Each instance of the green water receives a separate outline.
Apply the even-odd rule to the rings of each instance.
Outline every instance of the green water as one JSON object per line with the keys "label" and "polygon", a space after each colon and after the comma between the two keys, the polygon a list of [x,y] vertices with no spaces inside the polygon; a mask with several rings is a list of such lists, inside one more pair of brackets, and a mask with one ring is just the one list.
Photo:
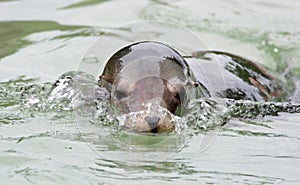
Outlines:
{"label": "green water", "polygon": [[[158,144],[160,138],[153,138],[125,133],[115,134],[114,128],[97,126],[84,122],[78,126],[78,119],[71,111],[46,111],[39,107],[26,107],[21,97],[24,86],[34,85],[36,87],[28,90],[43,98],[47,95],[40,85],[46,82],[54,82],[62,73],[80,68],[80,60],[97,38],[111,29],[137,21],[146,20],[156,20],[165,21],[184,27],[199,37],[209,49],[227,51],[253,60],[264,65],[291,89],[295,89],[295,95],[291,96],[292,102],[299,102],[300,70],[300,4],[297,0],[281,1],[277,0],[217,1],[178,0],[174,1],[143,1],[131,0],[127,1],[65,0],[67,1],[51,0],[38,1],[30,0],[0,1],[0,180],[0,184],[166,184],[299,184],[300,147],[299,126],[300,114],[281,113],[278,117],[267,117],[255,120],[233,120],[215,132],[219,134],[205,152],[200,149],[199,142],[208,137],[201,134],[188,139],[178,136],[164,137],[164,143]],[[119,35],[111,34],[112,42],[125,38],[131,30],[123,29]],[[146,148],[149,153],[129,152],[137,149],[142,151]],[[126,163],[126,160],[148,161],[149,162]],[[170,146],[165,151],[162,147]],[[46,90],[51,85],[46,85]]]}

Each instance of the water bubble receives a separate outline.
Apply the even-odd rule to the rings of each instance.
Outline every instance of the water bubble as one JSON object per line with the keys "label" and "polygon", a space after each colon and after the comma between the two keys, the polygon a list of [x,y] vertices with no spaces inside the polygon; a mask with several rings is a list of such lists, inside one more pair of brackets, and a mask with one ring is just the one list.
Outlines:
{"label": "water bubble", "polygon": [[262,40],[261,43],[262,46],[264,46],[268,43],[264,40]]}
{"label": "water bubble", "polygon": [[93,55],[89,55],[85,57],[84,57],[82,61],[85,63],[89,63],[94,64],[95,63],[99,63],[99,58],[98,60],[97,56]]}

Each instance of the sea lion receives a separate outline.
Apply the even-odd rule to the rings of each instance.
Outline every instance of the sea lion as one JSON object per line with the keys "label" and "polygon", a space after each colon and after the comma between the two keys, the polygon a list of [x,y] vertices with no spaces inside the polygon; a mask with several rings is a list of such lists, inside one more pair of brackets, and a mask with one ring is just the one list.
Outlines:
{"label": "sea lion", "polygon": [[[191,99],[203,97],[216,97],[257,101],[264,101],[275,100],[283,94],[283,88],[276,81],[274,77],[270,74],[261,66],[251,61],[225,52],[209,51],[196,52],[184,57],[171,47],[163,43],[150,41],[145,41],[132,44],[121,49],[110,57],[99,80],[99,85],[109,90],[111,97],[111,103],[117,109],[120,114],[126,114],[134,112],[138,112],[134,120],[127,116],[124,122],[124,128],[138,131],[155,133],[170,132],[175,128],[171,118],[172,115],[183,116],[185,112],[184,108]],[[220,70],[223,74],[224,86],[220,87],[214,83],[215,67],[214,63],[221,63]],[[193,73],[196,67],[195,63],[205,69],[205,73],[198,72],[195,76]],[[210,85],[206,82],[204,76],[211,81]],[[164,111],[160,110],[162,107]]]}
{"label": "sea lion", "polygon": [[[90,108],[84,112],[93,113],[93,100],[110,102],[112,108],[123,119],[120,120],[122,128],[134,131],[156,133],[165,133],[171,132],[175,129],[174,116],[185,116],[187,106],[192,99],[198,99],[202,97],[223,98],[238,100],[250,100],[255,102],[276,101],[284,101],[288,94],[286,90],[264,67],[242,57],[225,52],[215,51],[201,51],[192,53],[188,56],[183,56],[178,52],[166,44],[152,41],[144,41],[131,44],[122,48],[112,55],[107,62],[96,87],[91,76],[82,72],[68,72],[63,75],[54,83],[51,91],[49,97],[50,102],[60,101],[69,102],[78,106],[88,104]],[[74,97],[80,98],[79,104],[74,101]],[[90,92],[94,90],[94,94]]]}
{"label": "sea lion", "polygon": [[146,41],[132,44],[123,48],[118,51],[109,59],[99,80],[99,85],[109,90],[111,94],[111,104],[122,114],[127,114],[133,112],[138,112],[137,117],[133,122],[130,117],[124,121],[124,127],[130,129],[139,131],[156,133],[173,131],[175,127],[171,119],[172,115],[182,116],[184,111],[185,106],[191,98],[197,98],[204,95],[203,94],[196,79],[189,69],[188,65],[182,56],[176,51],[163,43]]}

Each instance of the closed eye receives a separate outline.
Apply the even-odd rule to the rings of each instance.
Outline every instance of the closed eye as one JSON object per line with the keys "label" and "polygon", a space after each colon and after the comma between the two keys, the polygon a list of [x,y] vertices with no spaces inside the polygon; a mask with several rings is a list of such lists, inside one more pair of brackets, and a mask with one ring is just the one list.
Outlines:
{"label": "closed eye", "polygon": [[128,96],[126,92],[119,90],[115,90],[115,94],[114,92],[116,98],[119,100],[120,100],[127,97]]}
{"label": "closed eye", "polygon": [[175,84],[177,85],[173,85],[171,89],[170,87],[170,91],[174,93],[174,99],[175,99],[180,103],[184,102],[186,99],[186,92],[184,86],[180,84]]}
{"label": "closed eye", "polygon": [[179,93],[176,93],[175,97],[174,97],[179,103],[180,101],[180,97]]}

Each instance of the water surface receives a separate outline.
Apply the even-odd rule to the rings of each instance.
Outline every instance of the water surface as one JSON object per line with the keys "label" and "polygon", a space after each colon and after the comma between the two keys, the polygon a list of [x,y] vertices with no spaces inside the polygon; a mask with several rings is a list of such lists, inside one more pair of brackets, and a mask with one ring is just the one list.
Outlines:
{"label": "water surface", "polygon": [[[231,52],[253,60],[266,66],[291,89],[295,89],[296,94],[291,96],[291,101],[299,103],[300,49],[300,5],[298,1],[292,0],[287,1],[249,0],[241,2],[236,0],[228,1],[154,1],[143,0],[139,1],[105,1],[87,0],[49,1],[23,0],[19,1],[0,1],[0,147],[0,174],[1,184],[136,184],[144,183],[151,184],[300,184],[299,171],[300,160],[299,114],[282,113],[276,117],[268,116],[262,119],[248,120],[232,120],[223,127],[218,129],[218,136],[208,149],[203,152],[198,145],[203,138],[202,133],[184,141],[179,137],[170,138],[167,142],[176,148],[166,156],[166,152],[154,152],[144,156],[146,160],[154,156],[168,159],[160,160],[152,159],[155,163],[144,163],[132,164],[116,162],[118,158],[133,158],[139,156],[118,149],[125,147],[111,141],[119,141],[117,137],[128,138],[123,142],[133,142],[133,147],[139,146],[140,139],[151,146],[153,140],[138,136],[129,138],[121,133],[114,136],[114,127],[97,127],[99,135],[92,134],[94,126],[86,124],[78,128],[75,114],[69,111],[45,110],[41,107],[26,107],[21,96],[24,86],[36,86],[27,90],[42,98],[46,97],[46,91],[51,86],[45,82],[53,82],[64,72],[78,69],[82,57],[93,42],[107,31],[133,21],[144,20],[161,20],[176,24],[188,29],[200,38],[208,48]],[[112,40],[125,37],[125,29],[122,35],[111,35]]]}

